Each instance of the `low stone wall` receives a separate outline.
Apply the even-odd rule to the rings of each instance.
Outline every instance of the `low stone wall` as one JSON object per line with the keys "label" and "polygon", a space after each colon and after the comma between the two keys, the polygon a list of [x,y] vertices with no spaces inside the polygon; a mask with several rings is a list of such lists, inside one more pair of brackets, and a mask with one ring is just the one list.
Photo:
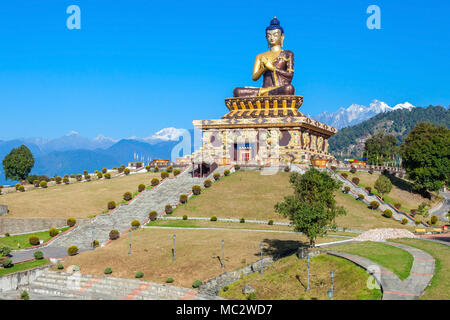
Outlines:
{"label": "low stone wall", "polygon": [[8,291],[12,290],[16,290],[20,287],[28,285],[37,278],[47,269],[52,265],[48,265],[32,269],[18,272],[5,275],[0,278],[0,292]]}
{"label": "low stone wall", "polygon": [[[52,227],[60,228],[66,226],[67,219],[45,219],[33,218],[29,219],[15,218],[0,218],[0,234],[11,233],[9,234],[26,233],[37,231],[47,230]],[[77,219],[77,224],[82,225],[88,223],[89,219]]]}
{"label": "low stone wall", "polygon": [[6,205],[0,205],[0,216],[3,216],[7,214],[8,212],[8,206]]}

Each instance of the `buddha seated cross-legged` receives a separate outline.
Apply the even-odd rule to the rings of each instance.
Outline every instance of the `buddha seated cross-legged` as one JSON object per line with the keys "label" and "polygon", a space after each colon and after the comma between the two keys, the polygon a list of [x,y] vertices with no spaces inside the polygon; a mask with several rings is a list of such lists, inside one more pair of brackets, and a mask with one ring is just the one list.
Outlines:
{"label": "buddha seated cross-legged", "polygon": [[286,50],[282,50],[282,46],[284,38],[284,31],[276,17],[270,23],[266,30],[266,37],[270,50],[258,55],[255,60],[252,79],[256,82],[263,75],[263,84],[261,88],[257,87],[238,87],[233,90],[233,97],[250,97],[274,95],[295,95],[295,90],[291,83],[294,73],[294,56],[293,52]]}

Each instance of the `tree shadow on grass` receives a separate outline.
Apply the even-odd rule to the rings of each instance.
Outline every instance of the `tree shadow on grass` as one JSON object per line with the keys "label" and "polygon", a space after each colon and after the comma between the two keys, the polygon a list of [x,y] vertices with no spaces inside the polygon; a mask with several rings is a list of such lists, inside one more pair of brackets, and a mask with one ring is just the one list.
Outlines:
{"label": "tree shadow on grass", "polygon": [[[299,247],[308,247],[309,244],[301,241],[291,240],[266,239],[265,239],[262,241],[263,245],[263,255],[267,256],[267,255],[271,256],[275,260],[279,259],[296,253]],[[260,251],[254,255],[260,257]]]}

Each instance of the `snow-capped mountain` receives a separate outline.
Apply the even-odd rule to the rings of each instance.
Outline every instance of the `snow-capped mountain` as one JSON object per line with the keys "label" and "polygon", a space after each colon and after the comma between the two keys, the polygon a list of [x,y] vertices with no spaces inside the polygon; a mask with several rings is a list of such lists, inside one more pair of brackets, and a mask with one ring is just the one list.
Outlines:
{"label": "snow-capped mountain", "polygon": [[383,112],[388,112],[401,109],[406,109],[410,110],[415,107],[411,103],[407,102],[400,104],[398,104],[393,107],[391,107],[384,102],[376,100],[373,100],[368,107],[363,105],[353,104],[346,108],[340,108],[338,111],[330,113],[326,112],[326,111],[311,117],[314,119],[337,128],[338,129],[352,125],[355,125],[376,115]]}

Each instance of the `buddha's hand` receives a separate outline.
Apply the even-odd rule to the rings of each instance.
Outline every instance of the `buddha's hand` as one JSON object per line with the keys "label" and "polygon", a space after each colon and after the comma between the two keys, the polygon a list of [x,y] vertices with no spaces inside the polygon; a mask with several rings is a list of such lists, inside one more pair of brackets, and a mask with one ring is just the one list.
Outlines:
{"label": "buddha's hand", "polygon": [[261,60],[261,62],[262,66],[271,71],[274,71],[276,69],[272,64],[266,57],[262,57]]}

